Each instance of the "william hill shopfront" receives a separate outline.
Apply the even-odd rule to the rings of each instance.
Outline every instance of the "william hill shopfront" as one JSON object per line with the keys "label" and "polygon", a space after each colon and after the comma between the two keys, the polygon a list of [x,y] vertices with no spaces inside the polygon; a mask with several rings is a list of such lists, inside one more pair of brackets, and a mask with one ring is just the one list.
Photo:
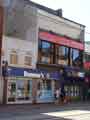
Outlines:
{"label": "william hill shopfront", "polygon": [[53,73],[49,73],[45,70],[36,70],[26,69],[11,67],[9,67],[8,72],[9,74],[7,86],[8,86],[7,89],[7,103],[10,104],[27,103],[31,103],[36,102],[36,103],[53,102],[54,100],[54,95],[55,85],[55,81],[58,81],[59,84],[60,79],[60,75],[57,71]]}

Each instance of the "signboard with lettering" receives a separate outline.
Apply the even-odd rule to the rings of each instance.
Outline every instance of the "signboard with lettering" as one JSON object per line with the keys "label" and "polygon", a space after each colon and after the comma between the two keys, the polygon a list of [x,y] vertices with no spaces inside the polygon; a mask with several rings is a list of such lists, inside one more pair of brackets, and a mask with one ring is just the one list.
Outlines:
{"label": "signboard with lettering", "polygon": [[60,80],[60,72],[57,71],[51,72],[45,70],[35,69],[19,68],[13,67],[9,67],[8,70],[9,76],[16,76],[14,77],[18,76],[22,76],[27,77],[36,78],[49,79]]}

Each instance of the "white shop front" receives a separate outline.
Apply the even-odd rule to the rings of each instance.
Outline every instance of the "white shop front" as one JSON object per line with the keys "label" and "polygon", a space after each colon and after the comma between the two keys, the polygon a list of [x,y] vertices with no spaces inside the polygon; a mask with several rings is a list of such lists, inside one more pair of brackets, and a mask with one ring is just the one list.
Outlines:
{"label": "white shop front", "polygon": [[24,76],[10,76],[8,77],[7,88],[7,104],[17,104],[28,103],[32,103],[34,98],[35,94],[33,94],[33,91],[36,91],[34,90],[35,86],[35,80],[36,82],[39,78],[40,80],[40,74],[36,73],[30,73],[26,71],[24,71]]}

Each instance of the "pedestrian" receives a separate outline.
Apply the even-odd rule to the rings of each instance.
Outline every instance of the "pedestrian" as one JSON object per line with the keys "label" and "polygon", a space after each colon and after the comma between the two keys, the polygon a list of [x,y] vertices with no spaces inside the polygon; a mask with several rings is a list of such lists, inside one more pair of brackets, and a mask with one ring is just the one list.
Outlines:
{"label": "pedestrian", "polygon": [[58,104],[59,104],[60,92],[60,90],[58,89],[56,89],[55,94],[55,103]]}

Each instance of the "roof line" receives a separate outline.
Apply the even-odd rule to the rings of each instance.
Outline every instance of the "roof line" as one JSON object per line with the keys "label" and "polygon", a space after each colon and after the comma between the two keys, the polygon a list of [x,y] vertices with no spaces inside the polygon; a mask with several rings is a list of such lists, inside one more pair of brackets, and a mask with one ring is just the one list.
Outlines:
{"label": "roof line", "polygon": [[87,27],[84,25],[79,23],[69,19],[64,17],[61,17],[66,20],[74,23],[80,25],[84,27]]}
{"label": "roof line", "polygon": [[[57,16],[58,17],[64,18],[63,19],[74,23],[81,26],[86,27],[85,25],[79,23],[64,17],[63,16],[59,16],[57,12],[59,10],[55,10],[51,8],[49,8],[43,5],[41,5],[30,0],[23,0],[26,2],[31,5],[35,7],[43,10],[47,12]],[[62,13],[61,12],[61,14],[62,14]]]}

